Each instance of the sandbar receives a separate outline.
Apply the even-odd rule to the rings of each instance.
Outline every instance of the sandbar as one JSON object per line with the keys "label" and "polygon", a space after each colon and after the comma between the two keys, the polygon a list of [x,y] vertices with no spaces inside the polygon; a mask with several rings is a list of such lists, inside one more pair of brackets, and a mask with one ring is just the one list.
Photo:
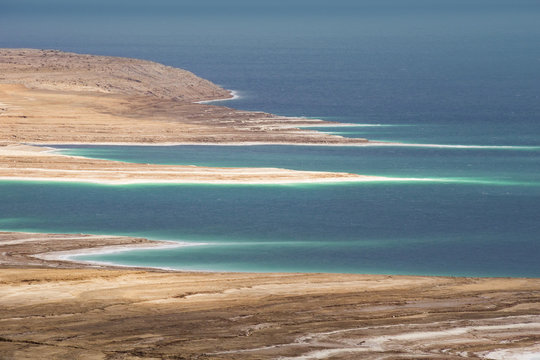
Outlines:
{"label": "sandbar", "polygon": [[0,180],[18,180],[97,183],[101,184],[116,185],[152,183],[157,184],[181,184],[190,183],[223,184],[276,184],[346,182],[381,181],[387,178],[374,176],[364,176],[355,174],[334,172],[302,171],[274,168],[228,168],[193,166],[142,164],[96,159],[74,156],[63,155],[41,147],[14,144],[0,147]]}

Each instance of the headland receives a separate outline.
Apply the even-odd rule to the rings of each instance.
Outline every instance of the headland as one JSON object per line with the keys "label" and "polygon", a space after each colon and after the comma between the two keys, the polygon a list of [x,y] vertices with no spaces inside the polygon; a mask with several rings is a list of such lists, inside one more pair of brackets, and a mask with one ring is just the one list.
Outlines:
{"label": "headland", "polygon": [[76,54],[50,50],[16,49],[0,49],[0,116],[3,126],[0,143],[68,144],[170,144],[208,143],[227,144],[235,143],[290,144],[352,144],[365,143],[366,139],[353,139],[298,128],[305,125],[328,124],[329,122],[315,119],[291,118],[261,112],[243,111],[220,106],[203,104],[198,102],[232,97],[231,92],[198,77],[187,71],[147,61],[134,59]]}
{"label": "headland", "polygon": [[365,144],[365,139],[351,139],[298,128],[304,125],[325,124],[322,120],[283,117],[259,112],[242,111],[199,103],[205,101],[232,97],[231,93],[187,71],[143,60],[67,53],[51,50],[15,49],[0,49],[0,118],[2,125],[0,136],[0,179],[11,180],[79,181],[118,184],[153,182],[158,183],[272,183],[365,181],[371,178],[355,174],[296,171],[281,169],[241,168],[232,169],[136,164],[70,157],[46,152],[26,145],[70,144],[155,145],[190,144]]}

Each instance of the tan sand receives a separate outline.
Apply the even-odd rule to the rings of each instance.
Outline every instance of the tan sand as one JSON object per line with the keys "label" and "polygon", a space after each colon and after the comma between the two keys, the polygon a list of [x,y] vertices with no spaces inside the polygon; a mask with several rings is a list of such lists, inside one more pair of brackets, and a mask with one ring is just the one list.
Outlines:
{"label": "tan sand", "polygon": [[366,143],[365,139],[350,139],[309,130],[300,130],[297,126],[329,123],[320,120],[282,117],[260,112],[241,111],[219,106],[200,104],[195,101],[218,99],[232,96],[229,92],[186,71],[143,60],[74,54],[61,52],[24,49],[0,49],[0,117],[2,124],[0,143],[108,143],[166,144],[179,143],[279,143],[324,144],[330,143],[351,144]]}
{"label": "tan sand", "polygon": [[274,168],[219,168],[186,166],[138,164],[104,160],[99,160],[58,154],[39,147],[23,145],[0,146],[0,180],[68,181],[87,182],[107,184],[166,183],[202,183],[225,184],[255,184],[304,183],[376,181],[387,180],[383,177],[367,176],[345,173],[298,171]]}

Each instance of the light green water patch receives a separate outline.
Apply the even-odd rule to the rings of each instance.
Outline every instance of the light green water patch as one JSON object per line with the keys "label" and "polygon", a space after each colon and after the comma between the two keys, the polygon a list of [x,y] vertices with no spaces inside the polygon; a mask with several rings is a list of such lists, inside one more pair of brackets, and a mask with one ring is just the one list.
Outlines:
{"label": "light green water patch", "polygon": [[[512,186],[540,186],[540,182],[533,182],[502,180],[463,178],[410,178],[369,175],[373,178],[368,177],[364,179],[341,181],[312,181],[304,182],[300,181],[280,182],[274,183],[270,182],[252,183],[238,183],[234,182],[226,183],[200,182],[148,181],[144,180],[126,183],[118,182],[103,182],[91,180],[77,179],[57,179],[46,181],[41,180],[25,179],[17,180],[17,182],[40,185],[55,184],[65,184],[74,186],[81,185],[93,185],[97,186],[118,188],[141,187],[161,187],[165,186],[186,187],[200,186],[221,187],[250,187],[254,188],[275,187],[292,187],[303,188],[324,187],[347,186],[360,186],[369,184],[396,185],[411,183],[432,184],[474,184],[489,185]],[[14,182],[8,181],[0,180],[0,184],[10,184]]]}
{"label": "light green water patch", "polygon": [[434,178],[421,178],[380,175],[365,175],[368,177],[357,180],[336,181],[314,180],[304,181],[246,183],[230,182],[185,182],[143,180],[128,183],[116,182],[103,182],[94,180],[74,179],[58,179],[43,181],[44,180],[22,179],[14,181],[8,180],[0,180],[0,184],[28,183],[38,185],[59,184],[59,183],[73,186],[82,185],[92,185],[96,186],[120,188],[125,187],[161,187],[166,186],[189,187],[198,186],[221,187],[251,187],[255,188],[274,187],[290,187],[305,188],[322,187],[345,186],[360,186],[369,184],[396,185],[411,183],[432,184],[470,184],[504,186],[530,186],[535,187],[540,186],[540,182],[507,180],[503,180],[484,178],[454,178],[450,177]]}
{"label": "light green water patch", "polygon": [[98,146],[76,147],[67,147],[78,155],[122,161],[141,163],[209,166],[214,167],[268,167],[298,170],[341,172],[389,177],[423,179],[460,178],[496,180],[510,180],[520,182],[537,182],[540,165],[540,151],[514,151],[531,149],[528,147],[512,147],[507,152],[505,148],[443,148],[419,146],[402,146],[386,143],[363,146],[283,146],[279,145],[253,146],[210,146],[206,145],[158,147],[114,146],[102,147]]}
{"label": "light green water patch", "polygon": [[0,231],[4,231],[27,232],[34,232],[35,229],[15,228],[12,227],[23,224],[26,224],[30,222],[34,223],[40,220],[38,217],[2,217],[0,220]]}
{"label": "light green water patch", "polygon": [[511,150],[534,151],[540,151],[540,146],[511,145],[470,145],[448,144],[433,144],[411,143],[394,143],[382,141],[380,142],[375,142],[378,140],[373,140],[374,142],[365,144],[365,146],[372,146],[405,147],[428,148],[453,149],[468,149],[491,150]]}
{"label": "light green water patch", "polygon": [[[113,156],[111,156],[111,151],[108,149],[101,149],[97,147],[91,149],[93,150],[90,152],[86,149],[65,149],[57,148],[51,152],[61,155],[73,156],[80,157],[111,161],[120,161]],[[122,159],[121,161],[127,163],[135,163],[133,164],[142,163],[135,160],[126,159]]]}
{"label": "light green water patch", "polygon": [[136,265],[208,270],[269,271],[381,272],[396,273],[436,274],[442,272],[449,274],[486,275],[499,274],[527,276],[537,276],[538,226],[540,187],[492,186],[477,184],[431,183],[409,182],[388,186],[383,183],[325,185],[307,184],[290,186],[196,185],[130,185],[117,187],[89,184],[11,182],[10,184],[0,183],[0,214],[11,221],[3,222],[9,230],[56,233],[81,233],[135,236],[192,243],[207,243],[211,245],[143,252],[135,256],[129,252],[108,261]]}
{"label": "light green water patch", "polygon": [[540,186],[540,182],[521,181],[507,180],[501,180],[482,178],[441,178],[434,181],[445,183],[463,184],[480,185],[506,186],[527,186],[536,187]]}
{"label": "light green water patch", "polygon": [[[148,266],[179,270],[212,271],[303,272],[327,272],[424,275],[449,275],[470,276],[473,270],[476,275],[493,276],[509,276],[508,269],[487,271],[476,269],[460,259],[456,259],[457,266],[440,266],[433,270],[434,263],[443,260],[442,264],[449,260],[444,257],[437,259],[422,258],[431,252],[436,253],[457,247],[461,247],[478,251],[483,246],[490,246],[489,242],[456,238],[429,239],[412,239],[374,240],[364,240],[353,243],[336,241],[316,242],[226,242],[207,244],[186,244],[174,248],[119,251],[70,257],[75,260],[130,266]],[[414,264],[409,263],[416,249],[425,252]],[[373,254],[379,258],[379,263],[372,261]]]}
{"label": "light green water patch", "polygon": [[416,125],[408,124],[371,124],[367,123],[363,124],[355,123],[343,123],[341,124],[332,124],[322,125],[318,124],[310,125],[303,125],[298,128],[302,129],[319,130],[322,132],[332,131],[333,129],[356,128],[384,127],[410,127]]}
{"label": "light green water patch", "polygon": [[[218,241],[209,238],[207,242],[163,239],[152,239],[169,241],[172,243],[162,247],[139,249],[122,248],[97,250],[90,249],[87,253],[65,257],[73,260],[99,262],[111,264],[136,265],[133,259],[147,259],[137,264],[141,266],[157,266],[148,264],[148,259],[166,257],[173,251],[180,253],[192,252],[225,253],[241,253],[247,250],[259,253],[278,252],[282,254],[287,253],[287,249],[300,250],[306,252],[314,251],[318,253],[337,250],[346,251],[352,246],[358,249],[379,249],[414,246],[427,243],[432,240],[415,238],[417,239],[365,239],[354,244],[349,241],[321,241],[317,242],[305,241],[244,241],[240,242],[226,241]],[[190,269],[214,271],[230,270],[239,267],[236,265],[230,268],[224,268],[219,265],[215,267],[210,264],[199,264],[195,267],[191,266]],[[180,270],[184,269],[185,264],[170,261],[165,264],[168,268]],[[175,242],[179,246],[174,246]]]}
{"label": "light green water patch", "polygon": [[[358,131],[354,132],[350,131],[345,132],[343,131],[325,131],[326,134],[335,135],[363,135],[368,134],[364,131]],[[369,139],[372,140],[373,142],[373,139]]]}
{"label": "light green water patch", "polygon": [[[492,150],[510,150],[533,151],[540,151],[540,146],[534,145],[488,145],[466,144],[435,144],[426,142],[424,143],[412,143],[399,140],[395,141],[391,141],[386,138],[379,138],[371,136],[373,132],[367,129],[362,131],[354,131],[348,130],[348,128],[363,127],[367,128],[380,127],[401,127],[414,126],[412,125],[395,125],[373,124],[360,124],[358,125],[345,125],[338,127],[309,127],[309,129],[314,129],[327,134],[353,137],[357,137],[354,135],[368,135],[370,142],[359,146],[377,146],[400,147],[430,148],[449,149]],[[347,147],[347,145],[342,146]]]}
{"label": "light green water patch", "polygon": [[435,146],[449,148],[490,149],[518,149],[532,151],[539,151],[538,139],[534,132],[519,133],[515,134],[511,129],[500,129],[500,124],[486,124],[468,123],[466,127],[460,127],[453,124],[438,123],[424,124],[400,124],[369,123],[365,124],[346,124],[334,126],[310,126],[305,128],[331,134],[354,138],[362,137],[374,141],[405,144],[403,146]]}

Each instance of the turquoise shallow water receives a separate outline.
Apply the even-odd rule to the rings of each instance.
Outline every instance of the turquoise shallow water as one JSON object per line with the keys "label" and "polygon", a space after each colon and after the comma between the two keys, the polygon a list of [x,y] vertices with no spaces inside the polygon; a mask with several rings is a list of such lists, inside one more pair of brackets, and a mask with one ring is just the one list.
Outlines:
{"label": "turquoise shallow water", "polygon": [[509,148],[455,148],[383,146],[361,147],[297,146],[217,146],[196,145],[167,147],[157,146],[56,146],[62,153],[89,157],[140,163],[175,164],[226,167],[275,167],[291,169],[348,172],[367,175],[467,183],[540,185],[540,147],[517,146]]}
{"label": "turquoise shallow water", "polygon": [[[464,148],[281,146],[197,146],[166,147],[58,146],[62,153],[142,163],[187,164],[214,166],[266,166],[308,170],[341,171],[425,180],[347,184],[258,186],[158,185],[113,187],[92,185],[24,184],[8,191],[17,195],[6,203],[19,205],[20,211],[10,208],[18,216],[0,225],[12,229],[21,224],[32,230],[126,234],[199,244],[191,247],[85,256],[86,260],[198,270],[269,271],[291,271],[498,276],[539,276],[540,269],[537,264],[540,205],[540,152],[535,148]],[[35,218],[27,212],[36,197],[54,212],[34,209]]]}
{"label": "turquoise shallow water", "polygon": [[47,231],[119,234],[208,244],[203,246],[162,250],[142,251],[82,257],[86,259],[128,264],[203,270],[354,272],[499,276],[540,276],[537,260],[538,248],[540,186],[504,186],[461,184],[375,183],[340,185],[250,186],[157,185],[137,186],[107,186],[76,184],[32,183],[1,183],[0,187],[1,200],[0,211],[5,215],[0,222],[0,228],[21,231]]}

